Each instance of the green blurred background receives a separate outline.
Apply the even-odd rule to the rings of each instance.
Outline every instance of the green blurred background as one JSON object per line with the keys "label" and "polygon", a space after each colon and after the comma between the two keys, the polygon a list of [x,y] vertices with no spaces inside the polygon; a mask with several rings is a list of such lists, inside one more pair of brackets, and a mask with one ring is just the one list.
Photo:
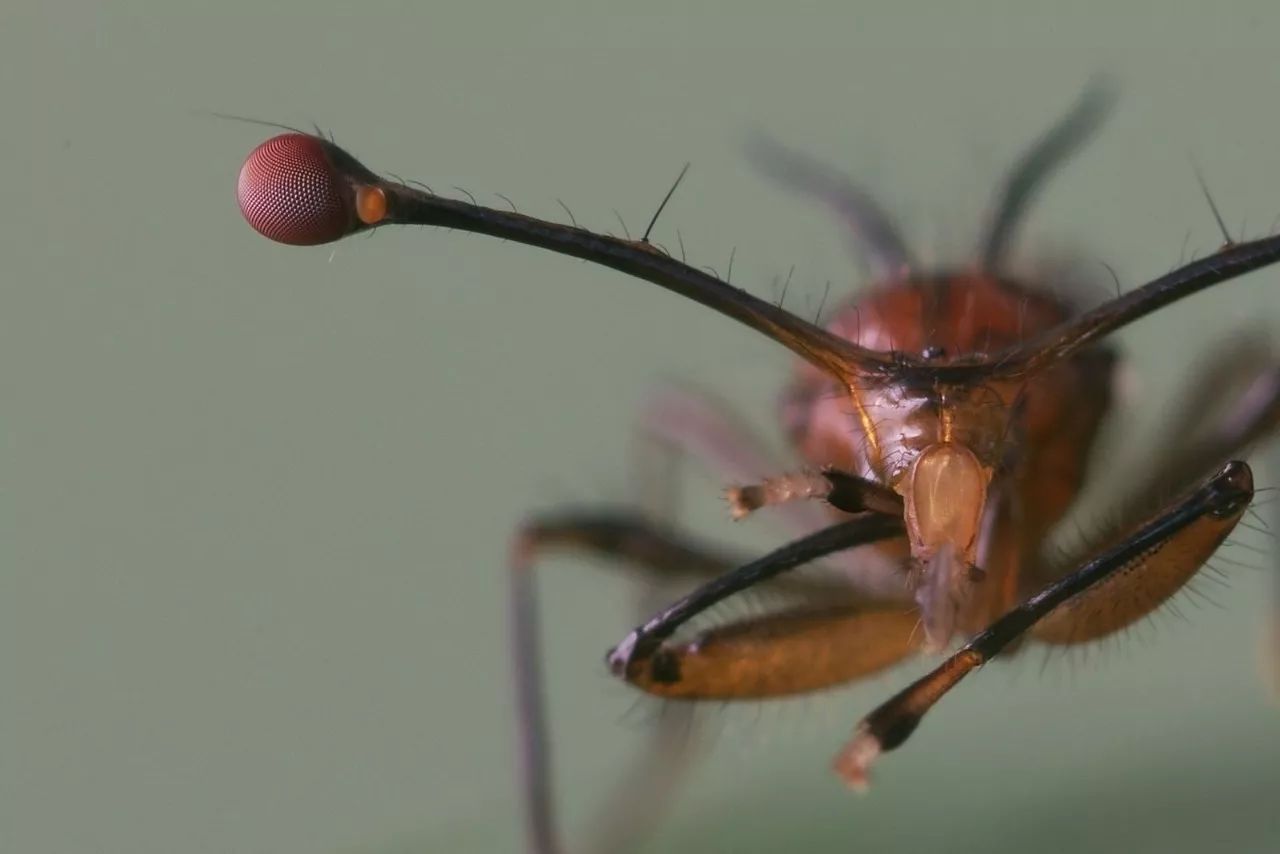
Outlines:
{"label": "green blurred background", "polygon": [[[243,156],[271,131],[207,116],[213,110],[326,129],[370,165],[557,219],[562,198],[585,225],[639,230],[685,160],[695,165],[657,231],[671,245],[677,226],[693,259],[722,269],[735,246],[734,281],[762,294],[794,264],[789,306],[815,308],[827,279],[841,295],[860,275],[826,216],[756,176],[740,156],[742,135],[756,125],[861,177],[890,202],[927,258],[963,259],[1000,170],[1101,71],[1121,84],[1115,118],[1035,208],[1023,245],[1078,250],[1132,286],[1221,241],[1192,173],[1199,163],[1232,229],[1259,235],[1280,215],[1280,15],[1274,4],[1101,3],[490,4],[8,3],[0,12],[0,149],[2,166],[0,333],[0,849],[6,852],[311,852],[512,851],[518,847],[502,569],[508,533],[528,509],[628,497],[630,424],[647,388],[673,376],[715,387],[767,431],[788,354],[709,312],[606,271],[475,236],[404,229],[309,251],[271,245],[250,232],[235,209],[234,180]],[[988,669],[956,690],[905,749],[884,762],[869,797],[850,798],[826,767],[857,718],[911,677],[911,668],[823,698],[705,713],[714,746],[649,851],[1280,851],[1280,714],[1258,677],[1257,647],[1275,567],[1273,541],[1245,531],[1229,554],[1229,588],[1201,584],[1221,608],[1188,599],[1118,643],[1042,666],[1039,653]],[[559,782],[571,841],[650,724],[652,711],[604,674],[600,656],[633,622],[634,588],[587,562],[554,560],[542,575]],[[1249,322],[1280,328],[1279,272],[1265,272],[1175,307],[1121,335],[1135,367],[1130,397],[1100,461],[1116,483],[1161,426],[1160,410],[1196,358]],[[691,480],[684,515],[702,534],[760,547],[779,540],[766,521],[731,527],[712,480]],[[1080,519],[1106,517],[1107,488],[1097,488]]]}

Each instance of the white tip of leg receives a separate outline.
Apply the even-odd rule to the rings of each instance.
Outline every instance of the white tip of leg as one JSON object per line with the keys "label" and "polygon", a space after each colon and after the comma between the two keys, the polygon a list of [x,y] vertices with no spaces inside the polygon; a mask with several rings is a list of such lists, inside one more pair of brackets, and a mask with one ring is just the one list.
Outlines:
{"label": "white tip of leg", "polygon": [[628,666],[634,654],[638,639],[637,631],[632,631],[615,647],[607,655],[605,661],[613,675],[625,678]]}
{"label": "white tip of leg", "polygon": [[867,730],[866,723],[861,723],[858,727],[852,739],[845,745],[837,756],[833,764],[834,769],[848,787],[855,792],[862,793],[869,789],[869,769],[882,752],[879,739]]}

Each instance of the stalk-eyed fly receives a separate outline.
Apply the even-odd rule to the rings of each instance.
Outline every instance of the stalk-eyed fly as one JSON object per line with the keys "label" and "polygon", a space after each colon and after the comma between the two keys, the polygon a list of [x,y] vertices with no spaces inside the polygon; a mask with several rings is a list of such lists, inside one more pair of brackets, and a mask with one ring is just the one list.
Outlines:
{"label": "stalk-eyed fly", "polygon": [[[593,262],[662,287],[740,322],[800,357],[780,405],[781,422],[799,462],[755,483],[741,483],[741,472],[759,468],[760,451],[720,405],[684,390],[661,394],[645,417],[646,429],[680,451],[702,457],[736,483],[727,493],[735,517],[770,508],[793,525],[795,540],[753,560],[737,561],[639,513],[571,512],[534,517],[516,535],[512,552],[513,637],[530,847],[539,853],[559,850],[550,789],[531,572],[535,555],[553,547],[581,549],[617,559],[656,579],[682,579],[694,589],[629,632],[605,657],[610,672],[645,693],[684,700],[751,700],[811,692],[857,680],[924,651],[952,651],[939,665],[866,715],[834,758],[834,769],[850,786],[864,786],[875,759],[907,741],[925,714],[956,684],[991,659],[1029,645],[1075,645],[1110,635],[1145,617],[1186,584],[1240,521],[1254,495],[1252,472],[1241,456],[1280,427],[1280,364],[1271,356],[1239,351],[1191,379],[1188,397],[1200,402],[1148,481],[1135,485],[1134,499],[1148,510],[1119,520],[1092,543],[1067,556],[1044,548],[1084,483],[1087,462],[1112,400],[1118,357],[1106,336],[1169,304],[1280,260],[1280,236],[1235,243],[1087,310],[1050,281],[1028,280],[1010,273],[1009,250],[1028,206],[1052,174],[1096,128],[1110,103],[1108,92],[1094,86],[1014,164],[1001,185],[972,260],[950,269],[922,268],[887,212],[852,180],[774,142],[757,141],[751,152],[767,173],[832,209],[873,272],[872,286],[846,299],[821,326],[675,258],[648,238],[621,238],[456,199],[378,176],[328,138],[294,131],[268,139],[250,154],[239,175],[238,200],[245,219],[262,235],[285,244],[323,244],[388,224],[440,226],[494,236]],[[771,578],[792,584],[785,606],[690,632],[689,621],[721,601]],[[838,579],[784,576],[790,569],[823,561]]]}

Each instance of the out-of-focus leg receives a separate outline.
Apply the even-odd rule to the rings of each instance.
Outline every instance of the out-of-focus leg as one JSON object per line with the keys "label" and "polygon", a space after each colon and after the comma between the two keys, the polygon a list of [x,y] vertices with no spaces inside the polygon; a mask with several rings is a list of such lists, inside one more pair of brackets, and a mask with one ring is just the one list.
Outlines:
{"label": "out-of-focus leg", "polygon": [[[726,486],[751,490],[795,466],[776,458],[727,405],[708,393],[679,385],[669,385],[656,392],[646,403],[638,420],[635,480],[647,508],[674,508],[678,503],[671,487],[675,482],[674,466],[685,461],[694,462]],[[820,562],[865,594],[881,599],[907,597],[899,558],[872,545],[828,555]],[[816,501],[784,501],[771,506],[767,518],[780,520],[791,536],[806,536],[830,524],[834,516],[827,503]],[[845,475],[840,485],[840,494],[850,494],[850,476]],[[885,510],[883,500],[866,502],[867,509]],[[901,500],[887,489],[889,500]],[[736,506],[731,499],[728,509],[734,514]]]}
{"label": "out-of-focus leg", "polygon": [[[549,736],[541,671],[542,658],[533,568],[536,558],[550,551],[580,551],[613,559],[630,572],[652,580],[701,579],[727,571],[734,561],[631,512],[569,511],[541,516],[524,525],[514,540],[510,565],[512,659],[516,686],[517,723],[521,754],[521,783],[525,804],[529,850],[535,854],[553,854],[563,851],[555,816]],[[634,772],[626,776],[621,790],[628,793],[626,812],[619,813],[613,803],[608,823],[601,825],[596,851],[622,851],[639,843],[642,826],[634,818],[644,814],[648,823],[660,810],[662,800],[669,795],[689,753],[682,749],[685,729],[681,724],[682,711],[660,721],[650,748],[644,751]]]}

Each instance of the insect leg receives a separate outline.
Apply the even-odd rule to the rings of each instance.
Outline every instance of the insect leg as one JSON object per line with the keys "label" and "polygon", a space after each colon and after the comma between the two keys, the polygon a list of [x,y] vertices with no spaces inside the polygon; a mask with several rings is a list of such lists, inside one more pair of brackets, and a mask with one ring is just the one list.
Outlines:
{"label": "insect leg", "polygon": [[[1139,496],[1154,495],[1188,487],[1230,458],[1247,455],[1253,448],[1274,439],[1280,432],[1280,363],[1264,337],[1245,335],[1209,359],[1190,383],[1175,410],[1169,414],[1170,438],[1143,464],[1143,470],[1154,472],[1133,493]],[[1264,677],[1280,691],[1280,589],[1266,632],[1262,647]],[[1055,579],[1055,566],[1043,564],[1028,579],[1036,588]],[[1076,639],[1059,627],[1058,636],[1034,634],[1044,642],[1069,644]],[[1133,598],[1121,592],[1116,599],[1133,603]]]}
{"label": "insect leg", "polygon": [[[1175,494],[1192,487],[1228,460],[1247,456],[1255,446],[1280,432],[1280,365],[1262,339],[1245,336],[1207,360],[1179,398],[1179,402],[1167,417],[1167,436],[1150,455],[1140,460],[1138,471],[1129,478],[1135,499],[1121,504],[1150,506],[1151,496]],[[1024,577],[1023,595],[1028,595],[1060,577],[1065,568],[1062,561],[1031,560]],[[1123,529],[1123,519],[1116,528]]]}
{"label": "insect leg", "polygon": [[1263,338],[1246,336],[1208,360],[1182,396],[1182,403],[1168,418],[1169,438],[1146,462],[1145,469],[1154,472],[1148,485],[1140,488],[1135,494],[1150,494],[1160,489],[1184,489],[1229,459],[1247,456],[1253,447],[1280,433],[1280,361]]}
{"label": "insect leg", "polygon": [[[1274,440],[1280,433],[1280,363],[1255,363],[1242,366],[1235,376],[1222,376],[1223,383],[1237,394],[1228,405],[1219,408],[1221,414],[1197,437],[1171,459],[1176,461],[1174,476],[1205,470],[1212,464],[1263,443],[1278,445]],[[1273,549],[1276,575],[1271,611],[1265,623],[1261,651],[1262,676],[1275,696],[1280,699],[1280,549]],[[1273,478],[1280,472],[1280,445],[1272,450],[1269,469]],[[1273,518],[1280,522],[1280,514],[1271,512]]]}
{"label": "insect leg", "polygon": [[[521,769],[530,851],[540,854],[560,852],[551,782],[549,739],[542,688],[540,639],[533,572],[535,558],[550,550],[575,550],[614,558],[649,577],[662,580],[701,579],[723,573],[736,561],[629,512],[569,512],[539,516],[522,527],[513,544],[511,563],[511,635],[522,765]],[[685,761],[686,752],[681,750],[684,733],[677,717],[665,717],[654,734],[655,745],[643,754],[643,762],[636,774],[639,784],[629,777],[627,810],[642,810],[650,816],[658,811],[656,800],[669,792]],[[600,843],[598,851],[622,850],[622,845]],[[634,844],[640,829],[635,827],[626,836],[628,845]],[[610,822],[614,829],[624,824]]]}
{"label": "insect leg", "polygon": [[[654,471],[667,472],[666,464],[671,458],[692,460],[724,484],[746,484],[766,477],[786,467],[729,405],[709,392],[683,384],[668,384],[656,390],[643,404],[637,427],[636,482],[653,479]],[[780,508],[779,516],[796,535],[808,534],[829,523],[831,518],[818,507],[800,503]],[[662,495],[645,505],[665,510],[676,504],[672,495]]]}
{"label": "insect leg", "polygon": [[[669,476],[657,486],[669,486],[673,481],[671,464],[686,457],[702,466],[723,483],[746,484],[745,490],[753,489],[752,485],[785,468],[787,464],[778,460],[730,407],[710,393],[684,384],[672,384],[658,390],[642,407],[636,447],[635,481],[642,486],[662,480],[655,473]],[[903,590],[896,558],[872,553],[874,546],[830,554],[822,564],[840,572],[847,582],[874,599],[890,599]],[[829,505],[849,513],[871,509],[902,516],[901,499],[896,493],[851,475],[830,471],[823,475],[835,488],[827,497]],[[818,502],[794,501],[776,505],[776,515],[794,536],[808,535],[832,522],[831,510]],[[649,497],[643,506],[652,514],[667,518],[678,502],[669,488]],[[729,494],[731,509],[733,513],[733,496]]]}
{"label": "insect leg", "polygon": [[[541,659],[533,573],[534,559],[550,551],[578,551],[614,559],[654,582],[697,582],[723,574],[742,561],[629,511],[595,511],[569,511],[539,516],[526,524],[516,537],[511,564],[512,651],[517,694],[518,727],[522,750],[522,783],[528,816],[530,849],[538,854],[560,851],[554,817],[548,735],[540,672]],[[616,795],[599,814],[607,818],[589,850],[614,852],[634,847],[675,787],[675,782],[692,756],[692,729],[683,707],[675,706],[665,712],[655,732],[652,745],[641,754],[640,763],[626,776]],[[828,601],[849,600],[850,591],[847,585],[813,579],[779,578],[778,593]]]}
{"label": "insect leg", "polygon": [[[830,514],[820,508],[795,502],[799,499],[820,499],[845,512],[856,513],[868,510],[895,515],[903,514],[902,498],[892,489],[860,477],[833,470],[820,472],[811,470],[773,474],[783,468],[728,408],[710,394],[672,385],[659,391],[645,405],[638,428],[645,445],[667,448],[698,461],[728,481],[743,484],[725,490],[733,518],[741,518],[765,506],[776,507],[800,533],[810,533],[830,521]],[[647,455],[636,466],[641,479],[653,468],[661,468],[661,464]],[[670,506],[670,496],[654,505]]]}
{"label": "insect leg", "polygon": [[[1181,447],[1171,447],[1165,455],[1173,467],[1174,482],[1182,482],[1188,474],[1205,471],[1216,462],[1244,452],[1259,444],[1271,442],[1280,434],[1280,363],[1262,339],[1246,337],[1207,368],[1189,397],[1181,422],[1200,427]],[[1275,696],[1280,698],[1280,550],[1275,550],[1276,585],[1271,612],[1265,624],[1261,648],[1261,662],[1263,677]],[[1280,447],[1275,447],[1270,457],[1272,478],[1280,473]],[[1198,414],[1203,423],[1205,412],[1215,413],[1210,422],[1196,425],[1192,418]],[[1273,512],[1272,517],[1280,522],[1280,514]]]}
{"label": "insect leg", "polygon": [[920,648],[919,615],[913,609],[879,610],[856,604],[804,604],[720,625],[698,633],[685,642],[663,644],[646,659],[649,666],[630,669],[626,677],[633,686],[657,696],[687,700],[736,700],[772,698],[813,692],[869,675],[901,661]]}
{"label": "insect leg", "polygon": [[[1153,473],[1134,494],[1151,495],[1187,487],[1228,459],[1247,455],[1256,447],[1273,441],[1280,432],[1280,361],[1264,337],[1245,334],[1208,361],[1188,388],[1176,410],[1169,415],[1170,437],[1143,468]],[[1267,624],[1261,649],[1263,676],[1280,697],[1280,586]],[[1036,585],[1052,580],[1043,574],[1030,578]],[[1280,585],[1280,567],[1278,563],[1276,584]]]}
{"label": "insect leg", "polygon": [[1151,611],[1189,579],[1212,554],[1244,514],[1253,495],[1252,473],[1244,462],[1230,462],[1196,490],[1132,531],[1123,540],[1101,551],[1075,571],[1047,587],[1006,613],[935,669],[887,701],[860,722],[851,739],[833,761],[836,772],[852,787],[866,785],[868,768],[881,753],[898,747],[910,736],[925,713],[962,679],[1031,630],[1039,640],[1058,643],[1085,640],[1110,633]]}
{"label": "insect leg", "polygon": [[876,482],[833,469],[820,471],[806,470],[786,473],[766,478],[762,482],[729,489],[725,492],[733,517],[738,520],[764,507],[782,507],[798,500],[815,500],[824,501],[833,508],[849,513],[869,511],[891,515],[903,515],[903,498],[892,489]]}
{"label": "insect leg", "polygon": [[612,672],[635,684],[651,680],[658,683],[679,681],[679,674],[664,670],[664,665],[671,662],[671,656],[661,655],[660,644],[693,617],[732,595],[802,565],[820,559],[826,555],[903,535],[902,517],[868,513],[836,524],[794,541],[758,559],[740,566],[715,578],[661,611],[633,631],[605,657]]}
{"label": "insect leg", "polygon": [[[676,583],[695,583],[720,575],[744,561],[681,534],[633,510],[545,513],[524,526],[518,538],[512,566],[514,662],[516,673],[524,761],[523,780],[535,851],[556,851],[547,733],[538,669],[540,663],[532,571],[534,557],[550,550],[577,550],[617,559],[663,587]],[[644,456],[638,457],[638,481],[665,469],[647,453],[657,448],[693,458],[726,478],[744,480],[779,467],[762,445],[723,404],[708,395],[673,385],[660,391],[645,405],[638,431]],[[654,734],[654,745],[642,755],[642,764],[626,777],[614,804],[602,811],[610,817],[591,850],[620,850],[622,838],[633,846],[642,828],[619,829],[638,822],[624,820],[641,814],[648,825],[659,808],[655,800],[668,794],[691,753],[692,736],[681,706],[668,709]],[[850,598],[850,587],[839,578],[823,580],[790,576],[775,580],[777,592],[830,601]],[[808,534],[829,521],[828,515],[813,506],[793,506],[789,520],[796,529]],[[832,564],[845,570],[859,552],[832,554]],[[671,506],[671,496],[660,495],[649,513],[658,514]]]}
{"label": "insect leg", "polygon": [[[816,690],[872,673],[905,658],[918,647],[918,615],[909,610],[889,611],[854,599],[854,591],[843,585],[830,586],[780,578],[779,591],[824,604],[801,604],[719,626],[703,632],[688,642],[663,646],[654,655],[664,663],[649,669],[635,667],[627,679],[646,692],[665,697],[688,699],[740,699],[770,697]],[[627,560],[651,574],[667,577],[702,577],[733,565],[725,557],[700,550],[661,528],[634,517],[600,514],[545,519],[527,528],[522,540],[539,547],[577,547]],[[537,655],[535,627],[526,619],[517,623],[517,661]],[[536,713],[525,717],[541,726],[541,701],[535,685],[524,684],[522,706],[534,707]],[[534,775],[538,790],[547,792],[549,777],[544,757]],[[668,676],[673,668],[680,672],[677,680],[657,678],[664,669]],[[527,585],[528,558],[517,562]],[[544,744],[546,737],[532,730],[525,736]],[[527,674],[536,674],[536,661],[525,661]],[[532,590],[522,594],[527,602]]]}

